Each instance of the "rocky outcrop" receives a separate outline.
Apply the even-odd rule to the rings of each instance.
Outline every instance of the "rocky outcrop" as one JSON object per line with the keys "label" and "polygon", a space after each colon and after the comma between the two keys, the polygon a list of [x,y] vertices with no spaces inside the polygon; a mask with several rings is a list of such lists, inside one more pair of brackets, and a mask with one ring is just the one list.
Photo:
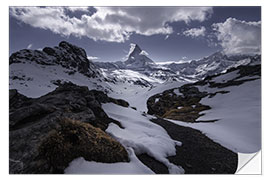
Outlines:
{"label": "rocky outcrop", "polygon": [[179,88],[176,88],[164,91],[163,93],[155,95],[149,98],[147,102],[148,112],[149,114],[153,114],[158,116],[159,117],[173,119],[182,121],[187,122],[195,122],[196,119],[201,116],[200,112],[204,110],[210,109],[210,107],[206,105],[201,104],[200,102],[201,98],[202,98],[208,95],[207,92],[201,92],[195,87],[188,85],[184,85]]}
{"label": "rocky outcrop", "polygon": [[71,44],[65,41],[63,41],[58,44],[60,45],[53,48],[49,47],[45,47],[42,51],[25,49],[19,51],[12,54],[9,59],[9,64],[18,63],[24,63],[25,61],[36,62],[37,64],[46,65],[61,65],[61,66],[70,70],[75,70],[87,76],[88,77],[98,77],[101,75],[100,73],[96,68],[92,61],[88,60],[87,55],[84,49],[81,48]]}
{"label": "rocky outcrop", "polygon": [[[205,79],[194,84],[195,85],[202,85],[209,84],[209,87],[214,88],[224,88],[230,86],[237,86],[242,84],[248,81],[257,80],[255,79],[260,79],[261,75],[261,65],[259,64],[260,65],[241,66],[234,68],[229,69],[226,73],[229,73],[234,71],[238,71],[238,76],[229,80],[225,82],[215,82],[215,80],[214,79],[219,76],[221,75],[219,74],[215,75],[206,77]],[[245,76],[245,79],[241,79],[244,78]]]}
{"label": "rocky outcrop", "polygon": [[9,143],[10,173],[61,173],[71,160],[78,157],[84,157],[85,159],[103,162],[109,162],[128,161],[127,151],[117,142],[111,138],[103,131],[107,128],[109,123],[113,122],[117,124],[121,127],[120,123],[108,117],[101,107],[101,103],[113,102],[126,107],[129,104],[123,100],[112,99],[102,92],[94,90],[90,92],[87,87],[78,86],[71,83],[65,83],[57,88],[52,92],[39,98],[34,99],[26,97],[20,94],[15,90],[10,90],[10,98]]}
{"label": "rocky outcrop", "polygon": [[[158,117],[172,119],[186,122],[190,122],[197,123],[196,119],[205,114],[200,112],[210,109],[211,107],[200,103],[201,99],[208,96],[210,98],[211,98],[218,94],[225,94],[230,92],[221,88],[232,86],[237,86],[242,84],[248,81],[252,81],[260,78],[261,74],[261,65],[249,65],[247,66],[240,66],[236,68],[231,68],[225,73],[209,76],[202,80],[194,83],[186,84],[178,88],[170,89],[163,92],[155,95],[149,98],[147,102],[148,112],[149,114],[154,115]],[[214,79],[232,72],[235,72],[236,75],[232,77],[228,77],[229,79],[224,80],[224,82],[217,81]],[[199,86],[203,86],[214,90],[208,92],[206,91],[199,90]],[[218,120],[214,120],[204,121],[205,122],[213,122]]]}

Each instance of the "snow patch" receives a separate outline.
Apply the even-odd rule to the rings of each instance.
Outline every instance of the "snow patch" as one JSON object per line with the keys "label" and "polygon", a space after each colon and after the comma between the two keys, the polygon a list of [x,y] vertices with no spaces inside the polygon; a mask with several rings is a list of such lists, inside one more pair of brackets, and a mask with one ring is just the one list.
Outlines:
{"label": "snow patch", "polygon": [[132,148],[127,148],[127,149],[129,156],[130,162],[107,163],[103,163],[92,161],[87,161],[83,158],[81,157],[74,160],[73,160],[65,170],[65,174],[154,174],[154,172],[138,160]]}
{"label": "snow patch", "polygon": [[237,71],[234,71],[218,76],[211,80],[214,81],[216,83],[226,83],[228,81],[238,77],[240,74],[238,74],[239,72],[239,70],[235,70]]}
{"label": "snow patch", "polygon": [[128,58],[130,55],[134,50],[136,46],[136,44],[132,43],[131,42],[129,52],[127,56]]}
{"label": "snow patch", "polygon": [[139,54],[140,55],[148,56],[149,55],[146,51],[142,50]]}
{"label": "snow patch", "polygon": [[114,123],[110,123],[108,129],[107,127],[106,132],[110,134],[122,144],[126,147],[130,147],[134,149],[135,153],[138,154],[145,153],[166,165],[170,173],[184,173],[184,170],[182,168],[170,163],[166,157],[176,155],[175,145],[181,146],[181,142],[176,141],[172,140],[165,130],[157,124],[153,123],[149,120],[153,116],[144,116],[139,112],[131,108],[127,108],[111,103],[106,104],[102,104],[102,107],[108,116],[120,122],[124,129],[121,128]]}
{"label": "snow patch", "polygon": [[183,95],[179,90],[178,88],[177,88],[173,90],[174,94],[176,94],[178,96],[182,96]]}

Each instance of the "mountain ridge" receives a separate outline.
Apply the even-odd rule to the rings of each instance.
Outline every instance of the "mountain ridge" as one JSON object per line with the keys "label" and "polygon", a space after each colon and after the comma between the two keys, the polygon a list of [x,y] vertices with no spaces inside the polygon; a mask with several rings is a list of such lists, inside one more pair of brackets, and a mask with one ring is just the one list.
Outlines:
{"label": "mountain ridge", "polygon": [[65,41],[61,41],[58,46],[57,46],[53,48],[49,47],[45,47],[42,51],[25,49],[16,52],[12,54],[11,55],[9,59],[9,64],[18,63],[25,61],[33,61],[37,63],[37,64],[46,65],[56,65],[56,64],[60,65],[65,68],[75,71],[77,71],[89,77],[96,77],[100,76],[100,74],[97,70],[96,66],[93,63],[93,62],[87,59],[86,51],[84,49],[71,44]]}
{"label": "mountain ridge", "polygon": [[229,56],[219,51],[198,60],[191,60],[187,62],[178,63],[174,62],[169,63],[159,64],[147,57],[148,54],[140,53],[145,51],[136,44],[131,44],[130,50],[127,56],[128,57],[126,61],[106,62],[93,62],[97,67],[113,71],[113,70],[128,69],[136,71],[149,76],[164,80],[167,80],[173,78],[176,80],[186,79],[195,80],[199,80],[211,75],[217,74],[225,71],[233,67],[236,67],[242,65],[246,65],[250,63],[254,63],[256,61],[260,61],[260,55],[231,55]]}

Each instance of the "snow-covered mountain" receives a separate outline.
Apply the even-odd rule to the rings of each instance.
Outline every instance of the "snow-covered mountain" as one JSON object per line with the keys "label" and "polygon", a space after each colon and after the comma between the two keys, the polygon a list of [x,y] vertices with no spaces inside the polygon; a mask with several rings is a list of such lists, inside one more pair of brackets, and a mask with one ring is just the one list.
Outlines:
{"label": "snow-covered mountain", "polygon": [[156,63],[148,57],[147,58],[148,53],[140,48],[137,44],[131,44],[129,52],[127,56],[128,57],[126,61],[108,62],[94,62],[96,66],[100,68],[105,69],[109,72],[122,69],[126,69],[133,70],[151,77],[159,79],[164,81],[171,80],[181,81],[184,80],[191,80],[191,81],[203,79],[207,76],[217,74],[225,71],[233,67],[237,67],[241,65],[246,65],[260,60],[260,55],[251,56],[249,55],[240,55],[228,56],[221,52],[217,52],[211,55],[198,60],[192,60],[184,62]]}
{"label": "snow-covered mountain", "polygon": [[147,68],[151,67],[151,65],[155,65],[154,61],[152,61],[148,56],[147,58],[148,53],[140,48],[137,44],[130,44],[130,48],[129,52],[125,61],[109,62],[104,62],[106,63],[100,62],[95,62],[96,65],[101,68],[108,69],[129,69],[137,71],[142,71],[146,69]]}
{"label": "snow-covered mountain", "polygon": [[93,62],[87,58],[85,50],[67,42],[63,41],[57,46],[53,48],[49,47],[45,47],[42,51],[38,50],[34,50],[24,49],[14,53],[10,57],[9,61],[10,65],[10,88],[18,89],[23,94],[33,97],[39,96],[49,92],[56,88],[59,83],[68,82],[72,82],[79,85],[85,85],[92,89],[102,90],[106,92],[111,92],[116,91],[121,94],[122,90],[114,90],[119,87],[128,88],[125,86],[131,86],[136,89],[141,87],[146,88],[152,88],[160,84],[167,82],[192,82],[202,79],[207,76],[224,72],[228,69],[242,65],[260,63],[260,55],[252,56],[245,55],[231,56],[227,56],[220,52],[201,59],[178,63],[166,63],[164,64],[156,63],[148,57],[146,51],[142,50],[137,44],[131,44],[129,52],[125,61],[111,62]]}
{"label": "snow-covered mountain", "polygon": [[207,76],[209,76],[223,72],[233,67],[237,67],[241,65],[245,65],[259,61],[260,63],[260,55],[251,56],[247,55],[240,55],[228,56],[221,52],[216,52],[216,53],[198,60],[193,60],[189,62],[183,63],[177,63],[165,64],[164,66],[170,69],[178,74],[183,74],[187,77],[191,77],[199,79],[203,79]]}

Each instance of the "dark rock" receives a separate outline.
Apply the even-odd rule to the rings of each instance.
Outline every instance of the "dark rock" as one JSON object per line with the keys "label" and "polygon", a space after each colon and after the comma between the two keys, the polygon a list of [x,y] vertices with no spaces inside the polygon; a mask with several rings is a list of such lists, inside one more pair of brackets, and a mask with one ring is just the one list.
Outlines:
{"label": "dark rock", "polygon": [[10,90],[9,91],[9,109],[10,113],[25,105],[29,105],[30,104],[26,102],[29,102],[30,98],[27,97],[19,93],[18,92],[16,89],[12,89]]}
{"label": "dark rock", "polygon": [[132,109],[137,110],[137,108],[135,107],[131,107]]}
{"label": "dark rock", "polygon": [[44,49],[43,47],[43,51],[49,55],[51,56],[55,56],[56,53],[54,49],[49,47],[45,47]]}
{"label": "dark rock", "polygon": [[[191,84],[181,86],[181,87],[177,89],[183,94],[181,95],[176,95],[174,92],[175,89],[171,89],[167,90],[160,94],[155,95],[149,98],[147,102],[148,112],[149,114],[153,114],[158,116],[159,117],[167,118],[177,120],[188,122],[195,122],[195,121],[199,116],[200,118],[200,112],[205,110],[210,109],[210,107],[199,103],[201,99],[202,98],[207,96],[209,94],[206,92],[200,92],[198,88],[196,87],[191,86]],[[158,100],[160,101],[155,101],[156,98],[160,99]],[[196,105],[195,108],[192,108],[193,105]],[[183,107],[179,110],[178,107]]]}
{"label": "dark rock", "polygon": [[59,47],[61,47],[65,49],[69,52],[74,53],[85,58],[87,58],[87,56],[85,50],[69,43],[65,41],[63,41],[59,43]]}
{"label": "dark rock", "polygon": [[109,98],[109,102],[111,102],[118,105],[125,107],[128,107],[129,105],[129,103],[121,99],[117,99]]}
{"label": "dark rock", "polygon": [[[89,160],[94,160],[104,162],[126,161],[127,159],[122,147],[116,146],[114,142],[110,143],[106,142],[108,138],[102,130],[105,130],[111,122],[112,122],[122,127],[120,123],[108,117],[102,108],[100,103],[116,102],[120,101],[109,97],[102,92],[96,91],[89,91],[87,87],[78,86],[71,83],[64,83],[53,91],[39,98],[28,98],[18,93],[17,90],[10,90],[10,124],[9,141],[10,173],[62,173],[64,167],[74,158],[82,156]],[[105,150],[94,151],[86,153],[86,149],[80,151],[78,148],[94,146],[91,144],[85,144],[87,138],[92,137],[92,144],[95,140],[90,133],[103,132],[99,142],[104,145],[99,147]],[[39,148],[43,141],[48,143],[48,136],[53,145],[54,140],[61,143],[53,149],[52,146],[48,150],[43,148],[42,153]],[[68,140],[69,138],[84,142],[80,146],[73,144],[74,148],[64,152],[62,148],[72,146]],[[63,154],[70,157],[66,160],[62,159],[63,162],[59,162],[60,164],[54,166],[50,158],[56,158],[55,162],[61,161],[54,156],[62,157]],[[87,128],[92,132],[78,132],[73,138],[62,133],[67,134]],[[74,123],[75,129],[69,127],[71,132],[68,132],[62,121],[64,119],[73,119],[64,122],[67,126]],[[46,156],[46,151],[51,155]],[[125,104],[123,100],[120,104]],[[116,156],[112,155],[115,151]],[[50,136],[51,133],[55,135]],[[109,148],[116,148],[114,150]],[[116,151],[119,152],[118,156]],[[83,137],[85,139],[79,139]]]}

